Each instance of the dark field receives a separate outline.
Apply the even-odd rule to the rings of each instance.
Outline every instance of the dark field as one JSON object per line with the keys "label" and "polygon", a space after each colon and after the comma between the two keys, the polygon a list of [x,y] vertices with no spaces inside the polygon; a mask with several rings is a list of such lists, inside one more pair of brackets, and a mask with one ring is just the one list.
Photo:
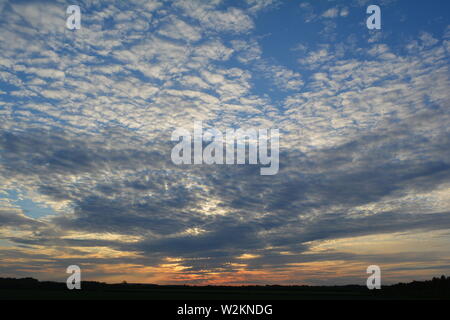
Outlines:
{"label": "dark field", "polygon": [[93,300],[111,299],[144,300],[367,300],[390,299],[450,299],[450,278],[440,277],[429,281],[415,282],[385,286],[380,290],[369,290],[365,287],[356,285],[342,286],[253,286],[232,287],[212,286],[163,286],[143,284],[108,284],[96,282],[82,282],[80,290],[68,290],[65,283],[47,282],[40,282],[32,278],[20,279],[0,279],[0,300],[20,300],[24,299],[41,300],[53,299],[70,300],[82,299]]}
{"label": "dark field", "polygon": [[0,299],[4,300],[29,299],[36,299],[40,300],[53,299],[60,299],[64,300],[69,299],[121,299],[140,300],[144,299],[153,300],[253,300],[286,300],[331,299],[370,299],[374,296],[367,293],[349,292],[324,291],[311,291],[283,290],[282,288],[277,290],[267,290],[243,288],[230,289],[214,288],[216,289],[200,288],[180,288],[163,287],[156,289],[122,289],[100,290],[91,291],[85,290],[72,291],[50,290],[8,289],[0,289]]}

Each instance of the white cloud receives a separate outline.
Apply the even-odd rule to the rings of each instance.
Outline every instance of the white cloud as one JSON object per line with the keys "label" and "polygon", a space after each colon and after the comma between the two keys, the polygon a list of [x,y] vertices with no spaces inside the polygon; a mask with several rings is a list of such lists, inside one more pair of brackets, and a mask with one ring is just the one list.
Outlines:
{"label": "white cloud", "polygon": [[248,10],[252,13],[256,13],[268,7],[275,6],[276,6],[280,3],[279,2],[278,0],[246,0],[247,4],[250,6]]}
{"label": "white cloud", "polygon": [[231,7],[223,11],[213,9],[214,5],[213,3],[205,4],[207,3],[201,4],[194,2],[185,1],[176,3],[176,5],[183,9],[185,14],[193,18],[197,19],[204,28],[222,32],[243,33],[255,28],[252,19],[241,9]]}
{"label": "white cloud", "polygon": [[339,14],[339,9],[337,8],[329,8],[331,9],[327,9],[322,15],[322,17],[327,18],[334,18],[338,16]]}
{"label": "white cloud", "polygon": [[257,60],[261,58],[262,51],[259,45],[256,40],[247,41],[241,40],[234,40],[232,41],[231,42],[233,47],[238,53],[237,59],[241,62],[244,63],[248,63]]}
{"label": "white cloud", "polygon": [[349,14],[349,9],[346,7],[341,8],[335,7],[333,8],[327,9],[321,16],[324,18],[335,18],[340,16],[341,17],[347,17]]}
{"label": "white cloud", "polygon": [[345,7],[341,9],[340,14],[341,17],[347,17],[349,14],[349,9],[346,7]]}
{"label": "white cloud", "polygon": [[229,59],[233,52],[233,49],[225,47],[221,42],[217,41],[213,41],[206,43],[199,46],[194,49],[194,55],[198,55],[198,56],[207,58],[208,59],[216,60],[220,60],[224,61]]}
{"label": "white cloud", "polygon": [[165,24],[162,28],[158,30],[158,33],[167,37],[179,40],[185,40],[195,42],[201,39],[201,33],[199,29],[190,25],[183,21],[175,17],[171,17]]}

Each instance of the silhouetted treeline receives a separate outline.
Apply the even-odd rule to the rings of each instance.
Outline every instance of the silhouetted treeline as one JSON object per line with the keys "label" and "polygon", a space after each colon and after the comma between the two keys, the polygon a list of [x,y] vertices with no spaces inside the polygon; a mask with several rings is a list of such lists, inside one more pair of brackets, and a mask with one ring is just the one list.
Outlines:
{"label": "silhouetted treeline", "polygon": [[382,292],[384,295],[399,296],[399,297],[406,296],[413,298],[445,298],[450,299],[450,277],[446,277],[443,275],[439,278],[435,277],[431,280],[425,281],[414,281],[410,283],[401,283],[389,286],[382,287]]}
{"label": "silhouetted treeline", "polygon": [[[66,283],[55,282],[49,281],[39,281],[33,278],[22,278],[18,279],[14,278],[0,278],[0,289],[62,289],[67,290],[67,286]],[[125,283],[115,284],[109,284],[101,282],[91,281],[82,281],[81,285],[83,289],[88,290],[122,288],[152,288],[158,285],[152,284],[129,284]]]}

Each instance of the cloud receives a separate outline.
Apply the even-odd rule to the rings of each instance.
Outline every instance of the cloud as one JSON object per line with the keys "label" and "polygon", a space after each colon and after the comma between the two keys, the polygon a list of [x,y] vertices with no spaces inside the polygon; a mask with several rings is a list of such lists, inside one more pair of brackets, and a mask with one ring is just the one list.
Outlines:
{"label": "cloud", "polygon": [[339,14],[339,9],[337,8],[331,8],[327,10],[322,14],[322,17],[327,18],[334,18],[338,16]]}
{"label": "cloud", "polygon": [[2,207],[4,208],[0,208],[0,221],[2,228],[9,227],[18,227],[22,229],[27,229],[39,226],[41,223],[24,215],[21,210],[13,207],[8,208]]}
{"label": "cloud", "polygon": [[[127,3],[85,4],[83,11],[83,29],[77,33],[64,30],[64,12],[56,19],[60,4],[6,4],[1,18],[0,119],[0,174],[1,180],[0,223],[2,270],[11,275],[34,275],[40,278],[52,277],[71,263],[85,264],[87,275],[110,281],[133,274],[138,281],[157,281],[161,283],[262,283],[266,281],[285,283],[302,278],[314,283],[340,272],[348,279],[357,279],[367,262],[382,261],[401,278],[412,263],[448,266],[447,255],[438,261],[433,260],[439,253],[399,245],[420,231],[427,239],[437,237],[436,244],[447,241],[450,142],[448,132],[449,115],[448,36],[428,30],[392,43],[387,36],[368,42],[370,35],[346,32],[339,41],[301,39],[299,50],[284,50],[278,43],[277,27],[262,36],[257,13],[272,9],[279,15],[285,4],[249,1],[238,8],[215,1],[202,2],[186,1],[167,3],[135,1]],[[258,166],[176,166],[170,161],[171,133],[177,127],[191,128],[194,120],[202,120],[206,128],[279,128],[282,134],[279,175],[260,177]],[[55,214],[31,219],[10,195],[15,189],[24,199],[46,204]],[[322,13],[328,18],[349,17],[350,9],[339,5]],[[311,23],[322,10],[305,1],[299,5]],[[345,247],[345,241],[356,243],[364,237],[371,237],[372,249]],[[382,253],[385,238],[395,244],[392,252]]]}
{"label": "cloud", "polygon": [[220,32],[244,33],[254,28],[254,24],[251,18],[242,10],[237,8],[231,7],[225,10],[219,10],[215,9],[216,4],[213,2],[207,4],[196,2],[179,1],[175,3],[175,6],[181,8],[186,15],[197,20],[203,28]]}
{"label": "cloud", "polygon": [[252,13],[256,13],[260,11],[265,9],[270,8],[276,7],[280,5],[279,1],[275,0],[246,0],[247,4],[250,6],[248,10]]}
{"label": "cloud", "polygon": [[196,28],[192,26],[177,18],[174,17],[169,20],[165,26],[161,28],[158,32],[160,34],[174,39],[179,40],[197,41],[201,39],[201,32]]}
{"label": "cloud", "polygon": [[[320,16],[320,18],[331,19],[337,18],[340,17],[347,17],[349,14],[349,8],[345,6],[341,7],[340,5],[339,7],[335,7],[329,8],[323,12]],[[314,9],[313,8],[310,4],[306,3],[302,3],[301,8],[305,10],[306,10],[307,13],[306,18],[307,16],[306,22],[310,22],[316,19],[317,15],[313,14]]]}

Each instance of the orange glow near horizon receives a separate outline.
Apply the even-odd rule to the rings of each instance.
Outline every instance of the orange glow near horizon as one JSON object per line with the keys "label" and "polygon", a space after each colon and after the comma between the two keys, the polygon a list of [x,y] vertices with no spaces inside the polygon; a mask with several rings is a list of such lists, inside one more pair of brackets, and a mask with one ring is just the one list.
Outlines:
{"label": "orange glow near horizon", "polygon": [[[424,232],[413,234],[395,234],[346,238],[313,242],[307,252],[297,254],[280,250],[280,257],[300,258],[298,262],[290,262],[279,265],[261,264],[256,267],[251,264],[254,259],[264,260],[264,254],[246,253],[236,257],[234,262],[230,262],[220,268],[201,268],[193,269],[188,259],[180,257],[166,257],[162,263],[152,266],[147,266],[140,263],[120,263],[121,258],[136,259],[144,257],[137,253],[113,250],[105,247],[76,248],[80,253],[72,254],[65,252],[63,248],[37,246],[33,249],[17,248],[17,253],[22,253],[23,257],[2,259],[0,265],[33,275],[40,280],[64,281],[67,276],[64,271],[53,266],[53,258],[56,254],[62,259],[92,258],[117,260],[116,263],[82,264],[82,279],[87,280],[114,283],[124,282],[135,283],[208,285],[262,285],[267,284],[308,285],[327,282],[341,284],[353,281],[357,284],[363,284],[366,278],[366,267],[371,264],[381,264],[384,283],[391,283],[409,279],[425,279],[438,275],[439,270],[438,263],[442,264],[450,262],[450,256],[442,239],[448,239],[449,234],[445,232]],[[300,261],[301,260],[324,252],[328,253],[355,254],[367,256],[366,260],[327,259],[318,261]],[[421,261],[416,249],[422,249],[422,254],[436,257],[436,270],[427,262]],[[38,251],[42,258],[28,259],[27,255],[34,255]],[[384,261],[376,261],[375,253],[382,254]],[[206,256],[195,260],[210,261]],[[436,252],[426,251],[432,245]],[[0,247],[0,251],[11,249],[8,247]],[[404,256],[404,261],[395,258]],[[413,278],[410,270],[414,270]]]}

